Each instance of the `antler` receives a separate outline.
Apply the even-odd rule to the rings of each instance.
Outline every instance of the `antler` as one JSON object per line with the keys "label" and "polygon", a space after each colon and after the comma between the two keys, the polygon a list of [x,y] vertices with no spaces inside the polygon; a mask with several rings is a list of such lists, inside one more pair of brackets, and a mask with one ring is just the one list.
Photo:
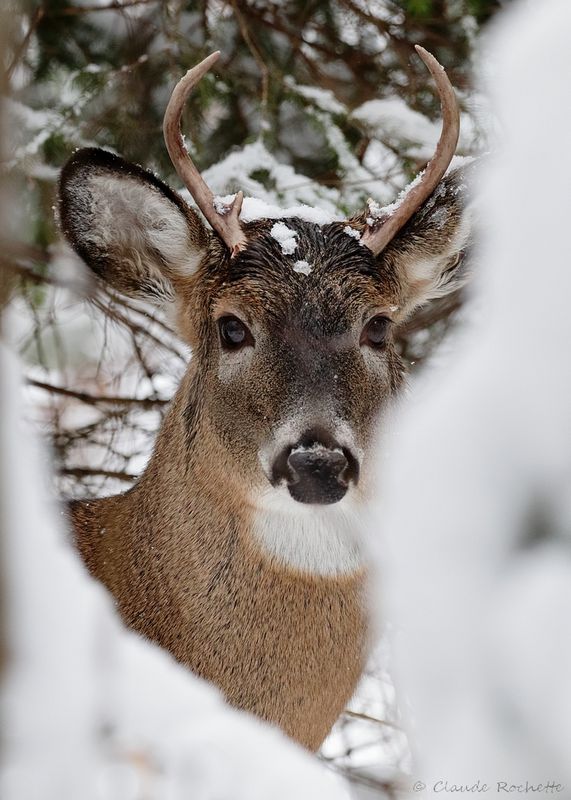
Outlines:
{"label": "antler", "polygon": [[246,245],[246,240],[239,221],[239,216],[244,194],[239,190],[230,206],[221,206],[215,202],[214,195],[203,179],[190,157],[184,143],[180,128],[181,117],[184,106],[191,92],[205,74],[219,58],[220,52],[216,51],[188,71],[175,86],[164,115],[163,126],[164,139],[172,162],[177,172],[207,220],[224,241],[233,256]]}
{"label": "antler", "polygon": [[459,135],[460,123],[458,103],[452,86],[443,68],[433,55],[420,46],[416,45],[416,50],[435,80],[440,99],[443,118],[442,131],[433,157],[422,174],[404,195],[402,201],[394,206],[394,210],[383,216],[382,209],[378,218],[368,227],[361,240],[376,255],[380,253],[432,193],[444,175],[455,153]]}

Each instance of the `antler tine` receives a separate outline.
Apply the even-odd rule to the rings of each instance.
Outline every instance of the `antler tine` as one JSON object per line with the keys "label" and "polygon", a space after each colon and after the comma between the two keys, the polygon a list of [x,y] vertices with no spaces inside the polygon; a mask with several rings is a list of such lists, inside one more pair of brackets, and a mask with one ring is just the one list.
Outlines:
{"label": "antler tine", "polygon": [[215,207],[214,196],[190,157],[184,143],[180,127],[182,112],[190,94],[196,85],[219,58],[220,52],[216,51],[186,73],[175,86],[166,109],[163,122],[163,132],[166,146],[172,162],[177,172],[207,220],[224,241],[233,256],[246,245],[246,240],[239,221],[239,216],[243,199],[242,191],[237,193],[231,205],[225,207],[222,212]]}
{"label": "antler tine", "polygon": [[453,88],[443,68],[433,55],[417,44],[415,49],[434,78],[440,98],[443,120],[442,130],[434,155],[420,178],[404,196],[393,212],[384,218],[381,216],[375,225],[368,227],[362,238],[362,242],[376,254],[380,253],[432,193],[444,175],[454,155],[458,141],[460,126],[459,108]]}

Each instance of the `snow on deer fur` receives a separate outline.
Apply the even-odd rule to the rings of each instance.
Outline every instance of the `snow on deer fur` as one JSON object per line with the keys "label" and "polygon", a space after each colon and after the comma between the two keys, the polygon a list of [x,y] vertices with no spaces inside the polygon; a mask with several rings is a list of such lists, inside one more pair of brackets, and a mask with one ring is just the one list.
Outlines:
{"label": "snow on deer fur", "polygon": [[7,350],[0,350],[1,392],[0,396],[1,498],[3,545],[2,563],[9,661],[2,688],[3,746],[0,761],[0,796],[5,800],[50,800],[151,797],[158,799],[214,797],[236,800],[319,798],[338,800],[347,796],[335,779],[277,731],[226,706],[217,691],[175,663],[167,654],[121,626],[105,591],[88,577],[69,544],[55,510],[47,500],[41,457],[20,421],[19,368]]}
{"label": "snow on deer fur", "polygon": [[413,712],[418,777],[436,794],[438,780],[458,785],[486,783],[495,794],[498,784],[570,784],[571,700],[571,489],[571,373],[569,369],[571,262],[568,215],[571,168],[550,145],[548,136],[570,130],[571,114],[566,98],[571,62],[567,33],[571,28],[571,5],[565,0],[535,4],[524,3],[503,17],[486,64],[494,64],[492,97],[503,126],[503,140],[493,161],[485,168],[481,201],[487,228],[477,268],[479,320],[455,347],[455,364],[428,375],[396,423],[398,434],[390,447],[390,468],[381,468],[384,502],[376,508],[375,534],[384,582],[383,606],[398,628],[398,679]]}
{"label": "snow on deer fur", "polygon": [[282,222],[276,222],[272,227],[270,232],[272,237],[280,244],[282,251],[286,256],[294,253],[297,247],[296,232]]}
{"label": "snow on deer fur", "polygon": [[293,268],[294,271],[301,274],[308,275],[312,273],[312,268],[310,264],[305,260],[299,260],[294,263]]}

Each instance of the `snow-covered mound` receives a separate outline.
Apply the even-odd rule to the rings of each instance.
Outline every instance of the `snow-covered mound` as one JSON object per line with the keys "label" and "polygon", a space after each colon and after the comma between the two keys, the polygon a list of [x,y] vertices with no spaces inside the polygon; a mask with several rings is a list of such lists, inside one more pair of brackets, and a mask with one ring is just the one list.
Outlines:
{"label": "snow-covered mound", "polygon": [[0,349],[0,505],[2,540],[2,618],[7,626],[4,637],[8,660],[1,691],[2,743],[0,762],[0,796],[5,800],[129,800],[143,797],[158,800],[213,798],[220,800],[306,800],[346,798],[345,790],[325,768],[278,732],[252,717],[229,708],[214,688],[190,674],[162,651],[122,627],[103,588],[89,578],[66,539],[65,528],[47,497],[43,460],[20,421],[19,370],[12,355]]}
{"label": "snow-covered mound", "polygon": [[527,794],[568,792],[571,784],[571,632],[571,375],[569,352],[571,337],[571,244],[568,217],[571,166],[551,145],[552,137],[564,137],[571,127],[571,109],[567,100],[571,60],[571,6],[567,0],[549,0],[538,4],[521,3],[502,19],[487,57],[495,109],[503,124],[503,141],[483,177],[482,207],[487,211],[477,290],[479,319],[455,349],[453,365],[430,373],[398,420],[399,436],[391,443],[381,477],[383,504],[376,509],[375,533],[384,580],[383,608],[398,627],[399,681],[412,707],[419,779],[435,794],[446,790],[437,781],[459,786],[485,784],[495,796],[500,782]]}

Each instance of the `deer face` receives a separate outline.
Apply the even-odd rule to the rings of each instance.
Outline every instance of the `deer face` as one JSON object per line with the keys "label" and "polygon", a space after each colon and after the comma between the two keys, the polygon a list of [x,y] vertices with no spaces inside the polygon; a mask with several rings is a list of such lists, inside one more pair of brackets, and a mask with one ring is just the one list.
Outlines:
{"label": "deer face", "polygon": [[220,56],[215,52],[187,72],[174,89],[164,117],[165,142],[173,164],[214,232],[206,230],[196,213],[156,177],[104,151],[89,149],[77,152],[63,170],[60,186],[60,210],[63,229],[74,248],[96,274],[124,292],[176,304],[179,330],[195,350],[188,375],[183,381],[170,417],[178,415],[177,455],[216,471],[217,478],[250,514],[247,526],[274,557],[298,568],[320,573],[354,570],[362,564],[355,540],[355,507],[362,494],[375,420],[402,383],[402,368],[393,344],[394,330],[416,306],[462,283],[461,255],[467,244],[470,229],[462,205],[463,175],[454,171],[444,178],[458,141],[459,112],[454,92],[442,67],[426,50],[416,48],[435,81],[441,102],[444,124],[434,157],[403,198],[390,209],[376,209],[373,202],[361,216],[321,227],[298,219],[241,224],[242,192],[228,206],[215,198],[189,157],[180,132],[181,113],[190,91]]}
{"label": "deer face", "polygon": [[248,484],[256,487],[267,502],[273,495],[308,504],[333,504],[357,487],[372,425],[380,409],[401,382],[401,367],[392,342],[392,328],[398,301],[398,286],[394,280],[380,274],[373,255],[338,224],[323,227],[290,218],[281,222],[264,221],[247,231],[250,244],[222,268],[213,264],[211,280],[198,279],[196,283],[210,288],[201,305],[209,308],[209,330],[201,361],[209,403],[209,413],[226,444],[248,470]]}
{"label": "deer face", "polygon": [[264,220],[244,226],[246,245],[232,258],[216,234],[208,232],[195,212],[154,176],[104,151],[88,149],[76,153],[62,172],[60,209],[63,229],[74,248],[97,275],[125,293],[175,305],[179,329],[194,350],[187,385],[194,424],[206,427],[224,452],[233,481],[237,475],[250,502],[260,507],[310,507],[343,504],[360,495],[376,420],[402,382],[402,366],[393,343],[394,331],[418,304],[456,288],[462,279],[458,256],[466,246],[469,231],[462,203],[462,175],[451,173],[378,257],[362,241],[365,217],[321,227],[298,219]]}

